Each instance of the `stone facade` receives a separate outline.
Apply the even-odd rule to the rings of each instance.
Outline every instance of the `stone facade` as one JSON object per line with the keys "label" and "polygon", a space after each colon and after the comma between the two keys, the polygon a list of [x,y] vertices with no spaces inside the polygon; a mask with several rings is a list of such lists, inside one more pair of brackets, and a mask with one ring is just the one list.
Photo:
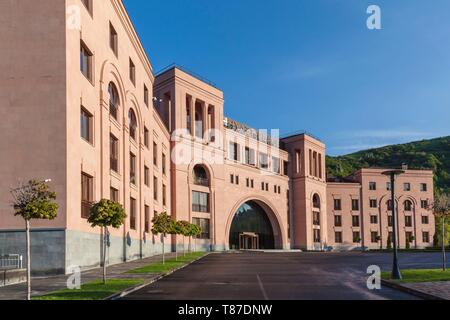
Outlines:
{"label": "stone facade", "polygon": [[[370,240],[372,230],[377,229],[385,242],[387,211],[382,208],[387,193],[379,189],[376,193],[366,189],[369,182],[375,181],[381,186],[386,180],[378,170],[361,170],[347,183],[326,182],[325,143],[307,134],[299,134],[278,140],[275,133],[257,131],[224,116],[224,92],[179,67],[171,67],[156,75],[121,1],[48,0],[44,2],[24,0],[1,2],[0,7],[0,23],[9,45],[3,50],[0,62],[2,103],[0,110],[2,121],[0,147],[0,254],[24,253],[24,222],[13,215],[9,190],[21,181],[50,178],[52,187],[58,194],[59,213],[54,221],[32,221],[32,268],[35,273],[65,273],[74,265],[87,269],[98,266],[101,260],[102,234],[100,228],[92,229],[85,218],[90,204],[103,198],[116,200],[124,206],[128,216],[125,225],[110,232],[107,258],[110,264],[147,257],[161,252],[161,238],[150,234],[153,214],[165,211],[178,220],[184,220],[202,225],[204,233],[195,242],[196,249],[221,251],[249,245],[249,240],[260,239],[256,243],[275,249],[323,250],[329,247],[352,249],[360,246],[376,247]],[[412,191],[398,193],[400,202],[410,198],[415,211],[398,214],[415,217],[413,227],[400,225],[400,245],[406,243],[402,233],[413,232],[417,247],[427,246],[420,235],[427,231],[431,240],[434,234],[433,215],[419,207],[423,200],[432,201],[432,171],[409,171],[399,183],[411,182]],[[258,220],[270,234],[257,234],[255,226],[236,221],[236,217],[247,215]],[[370,224],[370,215],[376,212],[367,206],[374,197],[380,205],[378,226]],[[165,242],[168,250],[189,245],[182,237],[168,237]],[[334,199],[341,197],[342,226],[335,226]],[[354,196],[359,198],[361,207],[354,212],[348,206]],[[361,243],[353,242],[353,228],[359,228]],[[359,227],[350,226],[353,213],[360,216]],[[336,228],[341,228],[343,241],[336,243]],[[428,224],[421,224],[423,214],[429,217]],[[425,182],[427,191],[417,189]],[[244,232],[236,235],[235,227]]]}

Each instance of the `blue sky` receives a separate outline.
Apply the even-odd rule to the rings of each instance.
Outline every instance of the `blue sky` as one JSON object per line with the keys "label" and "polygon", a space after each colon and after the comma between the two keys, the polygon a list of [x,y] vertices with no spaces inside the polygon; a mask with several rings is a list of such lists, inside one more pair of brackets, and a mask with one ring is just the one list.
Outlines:
{"label": "blue sky", "polygon": [[[446,0],[264,0],[188,0],[143,1],[123,0],[152,63],[155,72],[174,62],[211,80],[225,93],[225,115],[256,128],[277,129],[283,134],[305,129],[327,143],[328,154],[338,155],[378,146],[450,135],[450,1]],[[382,30],[369,30],[366,26],[367,8],[371,3],[381,7]]]}

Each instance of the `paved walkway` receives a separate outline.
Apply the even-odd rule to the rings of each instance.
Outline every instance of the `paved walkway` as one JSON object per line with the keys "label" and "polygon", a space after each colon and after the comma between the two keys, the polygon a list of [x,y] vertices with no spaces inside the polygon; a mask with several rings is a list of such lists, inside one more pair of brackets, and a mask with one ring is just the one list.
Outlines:
{"label": "paved walkway", "polygon": [[[130,279],[134,278],[143,279],[147,282],[158,276],[158,274],[123,274],[126,272],[133,269],[143,267],[152,263],[161,261],[161,255],[160,255],[147,258],[109,266],[107,272],[109,278],[125,278]],[[59,275],[57,276],[32,278],[32,296],[37,296],[67,288],[67,280],[69,276],[65,275]],[[21,283],[4,287],[0,287],[0,300],[22,300],[26,299],[26,283]],[[102,267],[82,272],[81,281],[82,284],[102,278]],[[175,257],[175,253],[168,253],[165,258],[170,258]]]}
{"label": "paved walkway", "polygon": [[450,300],[450,281],[442,281],[438,282],[434,282],[414,283],[402,283],[402,286],[410,288],[419,291],[435,296],[439,297],[446,300]]}

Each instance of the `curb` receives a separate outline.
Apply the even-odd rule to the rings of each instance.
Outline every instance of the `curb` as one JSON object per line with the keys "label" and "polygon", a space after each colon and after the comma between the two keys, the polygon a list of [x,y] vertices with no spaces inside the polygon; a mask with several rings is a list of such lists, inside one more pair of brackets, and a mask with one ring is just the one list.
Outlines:
{"label": "curb", "polygon": [[154,278],[144,283],[127,289],[118,293],[116,293],[102,300],[117,300],[122,298],[128,295],[144,288],[180,270],[185,268],[190,265],[202,259],[212,253],[206,253],[206,254],[180,267],[172,270],[166,273],[161,274]]}
{"label": "curb", "polygon": [[433,295],[419,290],[413,289],[391,281],[381,279],[381,283],[387,287],[401,291],[415,296],[421,298],[425,300],[447,300],[443,298],[442,297]]}

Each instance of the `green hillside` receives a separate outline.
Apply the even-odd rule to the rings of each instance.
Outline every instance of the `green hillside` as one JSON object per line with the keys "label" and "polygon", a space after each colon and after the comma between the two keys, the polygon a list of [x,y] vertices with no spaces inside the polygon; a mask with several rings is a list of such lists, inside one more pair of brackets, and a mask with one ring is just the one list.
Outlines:
{"label": "green hillside", "polygon": [[450,136],[435,139],[419,141],[405,144],[395,145],[357,152],[352,154],[336,157],[327,157],[327,171],[329,176],[344,177],[349,175],[356,170],[360,168],[381,167],[399,167],[404,163],[408,164],[410,169],[432,169],[435,173],[435,183],[436,191],[450,191]]}

